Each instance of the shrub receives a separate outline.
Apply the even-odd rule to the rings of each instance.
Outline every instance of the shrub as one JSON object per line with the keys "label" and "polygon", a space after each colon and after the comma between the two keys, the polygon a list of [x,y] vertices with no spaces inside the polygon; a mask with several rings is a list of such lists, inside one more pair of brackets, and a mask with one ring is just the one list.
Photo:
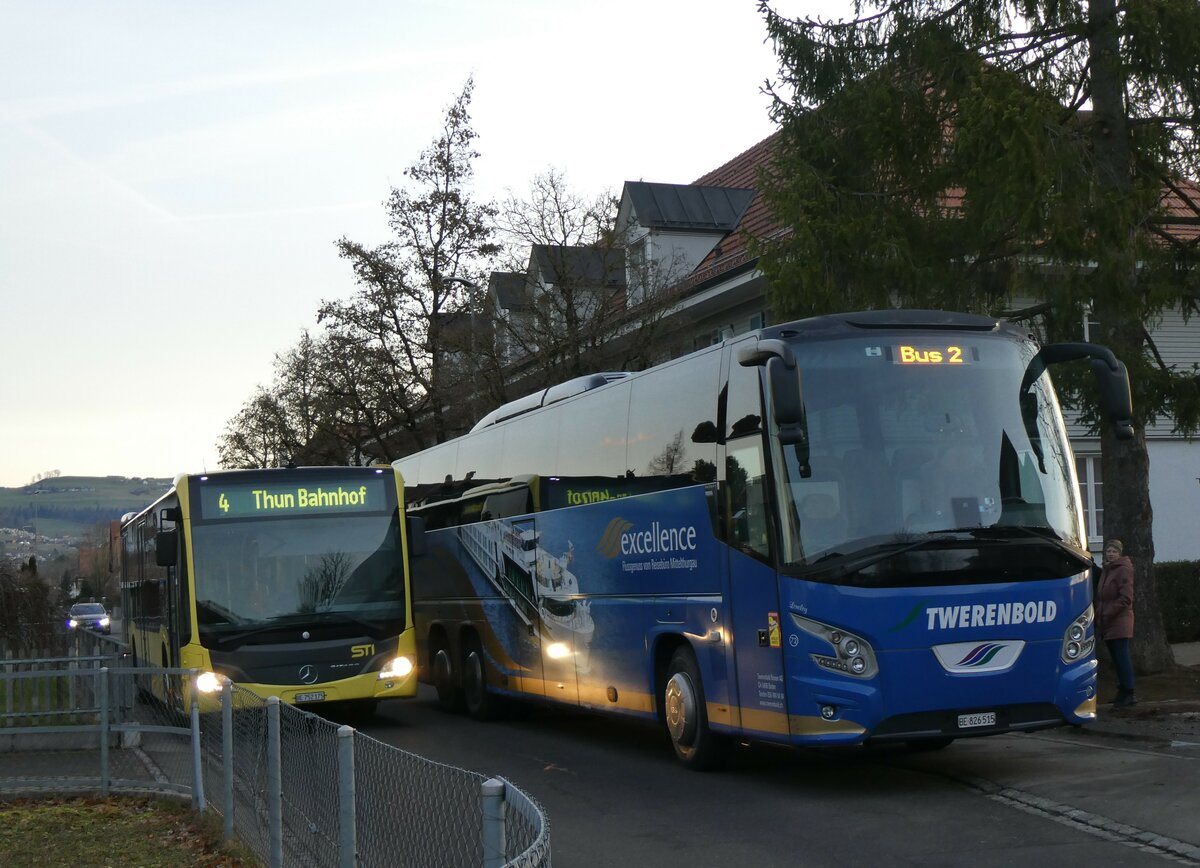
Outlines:
{"label": "shrub", "polygon": [[1156,563],[1154,567],[1155,579],[1167,640],[1172,643],[1200,641],[1200,561],[1172,561]]}
{"label": "shrub", "polygon": [[14,572],[9,564],[3,562],[0,566],[0,653],[7,651],[16,654],[19,649],[44,649],[62,641],[63,634],[61,613],[54,602],[50,587],[31,571],[22,570]]}

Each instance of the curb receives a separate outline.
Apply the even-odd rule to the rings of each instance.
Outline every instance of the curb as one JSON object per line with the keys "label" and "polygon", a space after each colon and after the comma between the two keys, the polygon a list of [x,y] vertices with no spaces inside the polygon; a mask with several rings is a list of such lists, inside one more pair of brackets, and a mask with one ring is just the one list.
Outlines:
{"label": "curb", "polygon": [[1014,788],[1002,786],[986,779],[960,776],[959,781],[992,799],[1010,804],[1021,809],[1047,815],[1057,820],[1087,831],[1100,833],[1138,848],[1160,853],[1176,859],[1186,859],[1193,864],[1200,865],[1200,846],[1128,825],[1102,815],[1095,814]]}

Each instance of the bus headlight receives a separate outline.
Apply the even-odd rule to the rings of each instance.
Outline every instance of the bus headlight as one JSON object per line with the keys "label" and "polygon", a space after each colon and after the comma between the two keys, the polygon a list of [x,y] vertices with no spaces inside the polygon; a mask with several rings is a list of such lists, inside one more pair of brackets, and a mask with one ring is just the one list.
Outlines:
{"label": "bus headlight", "polygon": [[408,676],[414,670],[414,665],[411,659],[405,656],[401,656],[388,661],[378,674],[378,680],[384,680],[390,678],[403,678]]}
{"label": "bus headlight", "polygon": [[223,681],[222,677],[213,672],[205,671],[196,676],[194,684],[197,691],[202,694],[210,694],[215,693],[221,690],[223,686]]}
{"label": "bus headlight", "polygon": [[820,668],[856,678],[864,679],[874,677],[878,672],[878,666],[873,649],[865,639],[841,629],[791,613],[791,617],[796,626],[805,632],[827,643],[833,652],[832,656],[813,653],[810,657]]}
{"label": "bus headlight", "polygon": [[1071,623],[1064,632],[1061,653],[1062,662],[1069,664],[1077,662],[1085,658],[1094,650],[1095,638],[1092,628],[1094,617],[1094,609],[1090,604],[1086,610]]}

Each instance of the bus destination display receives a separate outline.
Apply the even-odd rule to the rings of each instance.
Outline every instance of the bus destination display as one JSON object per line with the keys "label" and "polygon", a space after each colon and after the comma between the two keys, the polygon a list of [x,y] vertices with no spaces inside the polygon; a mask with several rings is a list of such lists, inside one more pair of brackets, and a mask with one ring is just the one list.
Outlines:
{"label": "bus destination display", "polygon": [[322,478],[283,485],[266,483],[216,484],[200,489],[200,520],[235,519],[253,517],[348,513],[378,511],[388,509],[387,482],[384,477],[360,478],[353,479]]}
{"label": "bus destination display", "polygon": [[968,364],[978,359],[977,350],[973,347],[958,345],[898,345],[890,348],[893,364],[928,366],[959,366]]}

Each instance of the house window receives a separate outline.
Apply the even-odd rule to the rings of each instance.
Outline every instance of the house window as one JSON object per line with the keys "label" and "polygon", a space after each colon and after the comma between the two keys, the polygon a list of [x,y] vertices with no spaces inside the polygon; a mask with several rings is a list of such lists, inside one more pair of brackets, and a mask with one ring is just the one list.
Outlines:
{"label": "house window", "polygon": [[1103,543],[1103,484],[1101,468],[1101,456],[1097,454],[1077,454],[1075,460],[1084,512],[1085,522],[1089,548],[1098,549]]}
{"label": "house window", "polygon": [[763,328],[767,325],[767,319],[765,313],[761,312],[751,315],[749,322],[749,330],[754,331]]}
{"label": "house window", "polygon": [[650,250],[651,240],[650,234],[648,233],[640,238],[630,243],[627,248],[627,273],[626,278],[628,302],[631,306],[640,303],[645,300],[647,293],[647,286],[649,279]]}
{"label": "house window", "polygon": [[724,340],[734,336],[735,330],[732,325],[727,325],[712,330],[712,331],[701,334],[694,339],[694,349],[700,349],[720,343]]}

